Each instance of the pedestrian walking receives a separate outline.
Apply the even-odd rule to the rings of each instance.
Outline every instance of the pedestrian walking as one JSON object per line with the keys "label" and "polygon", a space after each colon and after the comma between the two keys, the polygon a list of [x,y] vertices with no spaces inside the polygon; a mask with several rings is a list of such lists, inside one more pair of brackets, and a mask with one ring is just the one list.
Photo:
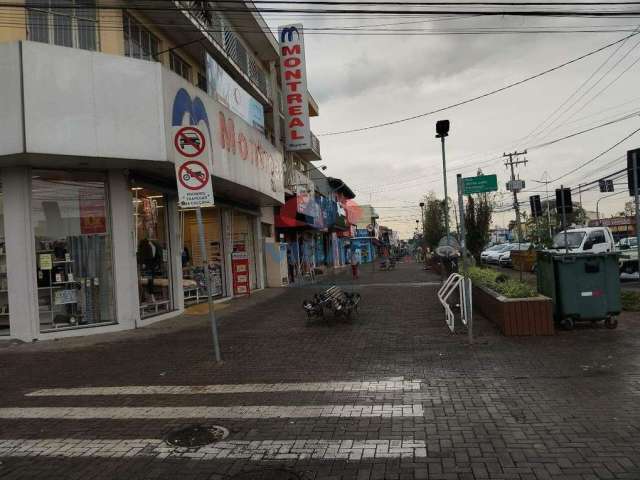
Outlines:
{"label": "pedestrian walking", "polygon": [[359,277],[360,254],[359,250],[354,250],[351,255],[351,262],[352,276],[354,280],[357,280]]}

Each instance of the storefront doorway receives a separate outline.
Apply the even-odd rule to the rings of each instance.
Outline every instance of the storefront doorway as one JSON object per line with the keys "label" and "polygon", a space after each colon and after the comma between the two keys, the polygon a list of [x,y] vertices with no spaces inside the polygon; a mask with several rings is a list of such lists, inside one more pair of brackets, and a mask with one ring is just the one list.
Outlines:
{"label": "storefront doorway", "polygon": [[135,230],[134,228],[137,261],[138,283],[140,310],[140,318],[143,319],[169,312],[174,310],[173,293],[169,244],[167,201],[166,195],[158,191],[137,186],[131,188]]}
{"label": "storefront doorway", "polygon": [[[184,297],[185,305],[206,302],[206,282],[199,240],[198,227],[194,210],[182,210],[180,214],[183,241],[182,262]],[[213,298],[219,298],[227,295],[224,270],[224,246],[222,240],[221,213],[219,208],[204,208],[202,213],[207,248],[208,270],[210,277]]]}
{"label": "storefront doorway", "polygon": [[232,228],[233,236],[233,251],[239,258],[245,252],[248,260],[249,282],[251,290],[257,289],[258,285],[257,279],[256,246],[255,229],[256,217],[233,210],[233,224]]}

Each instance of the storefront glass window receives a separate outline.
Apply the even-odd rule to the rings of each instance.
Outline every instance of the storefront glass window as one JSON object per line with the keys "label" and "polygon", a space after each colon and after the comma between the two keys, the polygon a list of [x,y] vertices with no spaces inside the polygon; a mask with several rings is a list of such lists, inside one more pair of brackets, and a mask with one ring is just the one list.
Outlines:
{"label": "storefront glass window", "polygon": [[10,331],[9,318],[8,287],[8,280],[6,262],[6,252],[4,230],[4,217],[2,187],[0,184],[0,336],[9,335]]}
{"label": "storefront glass window", "polygon": [[113,298],[113,267],[105,175],[98,173],[47,171],[34,170],[32,181],[32,219],[34,227],[37,270],[38,301],[41,332],[87,327],[116,323]]}
{"label": "storefront glass window", "polygon": [[131,187],[135,226],[135,243],[137,247],[137,260],[140,308],[140,318],[145,318],[173,311],[172,279],[169,250],[168,222],[166,209],[167,203],[166,197],[163,193],[140,187]]}
{"label": "storefront glass window", "polygon": [[[183,246],[182,259],[183,283],[185,305],[206,302],[206,284],[199,240],[195,211],[191,210],[182,210],[181,215]],[[204,208],[202,214],[207,248],[208,272],[210,277],[213,297],[222,297],[225,293],[222,233],[220,208]]]}

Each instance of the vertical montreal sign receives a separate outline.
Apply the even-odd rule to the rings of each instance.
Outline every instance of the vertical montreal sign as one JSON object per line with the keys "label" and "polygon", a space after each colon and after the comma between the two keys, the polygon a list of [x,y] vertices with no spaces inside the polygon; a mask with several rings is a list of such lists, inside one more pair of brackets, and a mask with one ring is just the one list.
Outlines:
{"label": "vertical montreal sign", "polygon": [[283,98],[285,111],[287,149],[292,150],[305,150],[311,148],[311,138],[307,92],[306,69],[304,50],[303,27],[301,23],[279,27],[280,52],[282,84],[284,92]]}

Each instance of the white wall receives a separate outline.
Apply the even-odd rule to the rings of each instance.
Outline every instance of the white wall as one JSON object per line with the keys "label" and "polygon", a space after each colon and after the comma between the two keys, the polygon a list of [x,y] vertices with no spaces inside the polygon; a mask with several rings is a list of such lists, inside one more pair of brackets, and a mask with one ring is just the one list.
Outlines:
{"label": "white wall", "polygon": [[23,129],[20,78],[20,43],[6,43],[0,45],[0,155],[7,155],[23,152]]}
{"label": "white wall", "polygon": [[31,173],[29,167],[2,168],[2,186],[4,201],[5,240],[8,284],[8,294],[10,309],[10,335],[24,341],[30,341],[39,337],[39,312],[37,307],[35,244],[31,221]]}
{"label": "white wall", "polygon": [[166,160],[160,64],[76,49],[55,46],[33,42],[22,42],[25,128],[26,132],[26,150],[30,153],[42,153],[80,156],[126,158],[146,160]]}
{"label": "white wall", "polygon": [[110,170],[108,177],[111,233],[112,237],[114,270],[114,293],[116,304],[116,317],[120,325],[124,328],[133,328],[139,316],[139,307],[137,265],[133,237],[134,228],[132,203],[127,178],[122,170]]}

